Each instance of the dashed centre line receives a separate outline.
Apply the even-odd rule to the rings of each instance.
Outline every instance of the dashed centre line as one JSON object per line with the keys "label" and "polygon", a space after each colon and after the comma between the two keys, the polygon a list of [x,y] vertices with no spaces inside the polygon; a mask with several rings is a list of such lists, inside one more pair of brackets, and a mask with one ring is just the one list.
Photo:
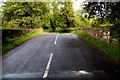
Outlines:
{"label": "dashed centre line", "polygon": [[51,53],[50,56],[47,66],[45,70],[45,72],[43,76],[43,78],[47,78],[49,71],[49,70],[53,56],[53,53]]}
{"label": "dashed centre line", "polygon": [[[46,67],[45,72],[43,76],[43,78],[47,78],[49,71],[51,63],[53,57],[53,53],[51,53]],[[57,40],[59,35],[58,33],[55,38],[54,44],[56,45],[57,44]]]}
{"label": "dashed centre line", "polygon": [[59,34],[58,33],[55,39],[54,44],[56,45]]}

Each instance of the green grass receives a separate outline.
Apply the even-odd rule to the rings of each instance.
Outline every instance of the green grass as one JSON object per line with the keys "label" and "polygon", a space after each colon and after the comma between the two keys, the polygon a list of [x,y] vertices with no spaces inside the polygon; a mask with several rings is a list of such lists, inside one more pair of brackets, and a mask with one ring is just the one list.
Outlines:
{"label": "green grass", "polygon": [[119,44],[114,44],[103,41],[102,41],[91,36],[90,35],[83,32],[79,30],[75,31],[72,31],[72,33],[75,33],[79,35],[85,39],[89,42],[91,43],[100,49],[101,49],[106,53],[113,57],[115,59],[120,60],[120,51]]}
{"label": "green grass", "polygon": [[68,30],[64,30],[58,31],[51,31],[48,29],[45,30],[45,32],[52,33],[67,33],[71,32],[71,31],[70,27]]}
{"label": "green grass", "polygon": [[4,53],[9,50],[24,42],[29,39],[33,37],[38,35],[43,34],[43,32],[37,31],[34,32],[25,34],[25,35],[19,37],[9,38],[5,39],[7,40],[7,43],[3,43],[2,48],[2,53]]}

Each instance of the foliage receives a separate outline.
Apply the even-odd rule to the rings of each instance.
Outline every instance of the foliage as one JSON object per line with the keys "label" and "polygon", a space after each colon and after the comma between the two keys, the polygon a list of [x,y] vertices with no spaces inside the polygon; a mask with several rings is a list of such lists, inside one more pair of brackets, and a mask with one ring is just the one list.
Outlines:
{"label": "foliage", "polygon": [[80,21],[79,16],[76,16],[74,10],[72,6],[74,4],[71,2],[53,2],[49,3],[45,2],[6,2],[3,4],[6,4],[2,7],[3,9],[3,23],[4,29],[22,29],[20,28],[25,29],[29,29],[33,28],[32,29],[41,27],[45,29],[49,29],[51,31],[67,31],[67,28],[80,26]]}
{"label": "foliage", "polygon": [[74,21],[75,15],[73,14],[75,14],[73,9],[72,6],[73,3],[71,2],[63,2],[65,3],[61,3],[65,6],[61,8],[61,14],[63,19],[66,19],[64,20],[63,20],[66,25],[66,26],[63,27],[72,27],[73,26],[74,28],[75,24],[75,19]]}
{"label": "foliage", "polygon": [[[48,24],[46,24],[45,20],[48,21],[48,19],[50,11],[49,9],[50,7],[49,8],[48,3],[44,2],[38,2],[40,3],[34,2],[4,2],[5,5],[3,7],[3,28],[25,28],[23,29],[32,28],[38,28],[42,26],[40,25],[46,25],[44,26],[48,25],[50,23],[48,22]],[[13,26],[8,26],[11,25]]]}
{"label": "foliage", "polygon": [[52,10],[53,13],[51,18],[50,21],[51,26],[52,30],[52,31],[56,31],[56,27],[59,27],[60,23],[59,22],[60,18],[59,13],[60,15],[58,7],[60,5],[55,2],[53,2],[52,5],[53,9]]}
{"label": "foliage", "polygon": [[83,32],[79,30],[76,31],[72,31],[72,33],[75,33],[79,35],[85,39],[89,42],[96,46],[100,49],[101,49],[105,52],[107,53],[115,59],[120,60],[120,52],[119,54],[120,50],[120,49],[118,45],[120,44],[114,44],[108,43],[104,41],[99,40],[91,36],[90,35]]}
{"label": "foliage", "polygon": [[98,20],[99,19],[93,18],[91,24],[92,27],[96,27],[100,26],[100,24]]}
{"label": "foliage", "polygon": [[78,23],[76,19],[78,19],[76,17],[78,16],[75,16],[75,13],[72,6],[73,3],[71,2],[53,2],[52,5],[52,15],[50,20],[51,26],[50,30],[53,31],[59,31],[59,32],[63,31],[61,32],[68,31],[70,27],[74,27],[79,25],[76,23]]}
{"label": "foliage", "polygon": [[104,20],[101,24],[101,21],[97,18],[92,18],[91,21],[91,26],[94,27],[101,27],[112,26],[112,24],[108,21],[105,19]]}
{"label": "foliage", "polygon": [[80,27],[91,27],[91,19],[90,21],[87,17],[79,16],[80,20],[79,19],[80,22],[79,23]]}
{"label": "foliage", "polygon": [[0,26],[2,26],[2,17],[0,15]]}
{"label": "foliage", "polygon": [[118,20],[114,22],[113,26],[110,28],[111,34],[113,37],[117,39],[120,44],[120,19],[118,19]]}
{"label": "foliage", "polygon": [[119,27],[120,23],[119,21],[120,19],[120,14],[119,16],[120,12],[120,7],[119,9],[120,5],[120,2],[90,2],[87,4],[85,4],[84,10],[89,14],[88,18],[97,18],[97,20],[93,21],[92,26],[94,27],[101,26],[102,23],[102,26],[112,26],[110,30],[113,37],[117,39],[118,41],[119,42],[120,42],[120,38],[119,33],[120,35],[119,29],[120,25]]}
{"label": "foliage", "polygon": [[84,10],[87,11],[85,12],[89,14],[88,18],[92,18],[96,17],[100,19],[101,19],[102,22],[104,19],[111,19],[113,22],[116,18],[120,18],[119,12],[120,14],[120,9],[117,7],[120,7],[120,2],[88,2],[88,4],[85,4]]}
{"label": "foliage", "polygon": [[4,44],[3,42],[2,49],[3,53],[15,47],[20,44],[33,37],[44,33],[39,31],[35,31],[31,33],[28,33],[19,37],[10,38],[6,38],[6,41],[9,42]]}
{"label": "foliage", "polygon": [[85,12],[89,14],[88,18],[92,18],[97,17],[102,23],[104,20],[105,19],[109,19],[111,22],[119,18],[120,18],[119,12],[120,14],[120,8],[117,7],[120,7],[120,2],[88,2],[88,4],[85,4],[84,11],[85,9]]}
{"label": "foliage", "polygon": [[[3,9],[3,28],[6,29],[25,29],[31,29],[38,28],[42,27],[44,29],[48,29],[53,32],[56,31],[67,31],[68,28],[68,31],[70,27],[89,27],[94,26],[92,27],[99,26],[104,26],[104,25],[108,26],[110,25],[108,21],[105,21],[105,18],[101,23],[101,19],[98,19],[102,17],[104,11],[101,11],[102,8],[104,8],[99,6],[104,5],[104,3],[89,3],[89,4],[85,6],[84,10],[79,11],[81,12],[76,13],[73,8],[72,5],[74,4],[71,2],[50,2],[52,3],[44,2],[6,2],[3,4],[6,4],[2,7]],[[88,18],[97,16],[98,14],[94,14],[96,11],[96,9],[99,13],[99,18],[88,19]],[[87,19],[87,15],[85,13],[86,11],[89,15]],[[107,16],[103,16],[104,18],[108,16],[107,14]],[[109,11],[109,8],[108,10],[105,11]],[[106,2],[105,4],[107,4]]]}

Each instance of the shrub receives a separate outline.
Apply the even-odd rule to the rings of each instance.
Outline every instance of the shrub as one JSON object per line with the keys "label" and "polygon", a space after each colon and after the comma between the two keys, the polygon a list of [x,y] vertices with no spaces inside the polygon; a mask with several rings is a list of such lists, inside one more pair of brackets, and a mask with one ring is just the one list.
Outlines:
{"label": "shrub", "polygon": [[113,37],[117,39],[120,44],[120,19],[114,22],[112,27],[110,28],[111,34]]}
{"label": "shrub", "polygon": [[99,19],[93,18],[91,24],[92,27],[96,27],[100,26],[100,24],[98,20]]}

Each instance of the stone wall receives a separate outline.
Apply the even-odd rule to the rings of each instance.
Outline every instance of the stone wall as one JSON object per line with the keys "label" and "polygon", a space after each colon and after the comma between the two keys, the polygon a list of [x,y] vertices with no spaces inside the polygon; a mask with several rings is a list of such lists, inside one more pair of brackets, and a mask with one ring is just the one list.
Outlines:
{"label": "stone wall", "polygon": [[110,31],[110,27],[87,27],[85,28],[79,28],[79,29],[88,34],[92,36],[101,40],[107,41],[108,42],[117,43],[117,40],[112,37]]}
{"label": "stone wall", "polygon": [[31,33],[35,31],[39,31],[42,32],[44,30],[42,29],[28,29],[22,30],[8,29],[4,29],[6,30],[2,30],[2,42],[4,43],[6,38],[8,37],[11,38],[15,37],[19,37],[26,34],[27,33]]}

